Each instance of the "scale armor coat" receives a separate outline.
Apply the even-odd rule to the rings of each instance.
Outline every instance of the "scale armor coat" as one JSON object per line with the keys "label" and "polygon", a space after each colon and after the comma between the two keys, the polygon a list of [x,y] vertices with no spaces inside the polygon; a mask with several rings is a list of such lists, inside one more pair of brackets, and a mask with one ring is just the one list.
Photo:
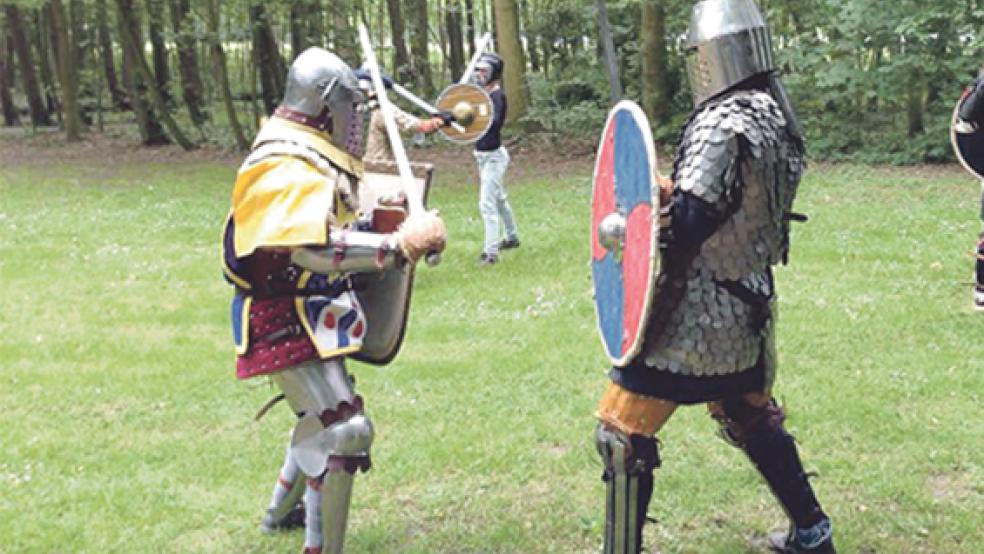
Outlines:
{"label": "scale armor coat", "polygon": [[[678,193],[688,193],[714,207],[721,216],[719,227],[703,242],[687,270],[685,291],[660,335],[649,342],[643,354],[646,367],[690,377],[735,374],[762,362],[769,383],[774,375],[775,357],[772,336],[773,318],[768,317],[774,294],[770,267],[785,259],[788,248],[788,217],[804,166],[802,144],[790,135],[781,109],[768,93],[757,91],[737,91],[708,102],[696,111],[684,129],[672,175]],[[757,300],[758,306],[748,303],[749,297]]]}

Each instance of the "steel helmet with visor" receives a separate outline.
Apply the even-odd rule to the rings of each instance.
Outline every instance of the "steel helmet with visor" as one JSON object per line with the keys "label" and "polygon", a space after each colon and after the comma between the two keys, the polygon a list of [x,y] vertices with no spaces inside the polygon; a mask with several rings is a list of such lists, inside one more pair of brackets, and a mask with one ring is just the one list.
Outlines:
{"label": "steel helmet with visor", "polygon": [[311,47],[300,54],[290,66],[282,106],[311,118],[331,122],[324,128],[329,134],[334,145],[357,157],[362,156],[362,140],[364,133],[364,116],[362,106],[365,97],[360,89],[358,80],[352,69],[334,53],[318,47]]}
{"label": "steel helmet with visor", "polygon": [[709,98],[715,96],[756,75],[768,73],[775,69],[768,27],[754,0],[704,0],[694,5],[686,40],[688,74],[695,105],[699,105]]}
{"label": "steel helmet with visor", "polygon": [[504,62],[500,56],[494,53],[484,53],[479,58],[476,64],[474,77],[477,85],[484,86],[502,78],[504,67]]}

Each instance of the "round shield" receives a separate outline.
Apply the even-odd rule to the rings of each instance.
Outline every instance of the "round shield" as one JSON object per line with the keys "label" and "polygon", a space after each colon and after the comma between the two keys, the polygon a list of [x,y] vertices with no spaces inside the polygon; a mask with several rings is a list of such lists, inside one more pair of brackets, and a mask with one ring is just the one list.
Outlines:
{"label": "round shield", "polygon": [[449,125],[440,128],[440,132],[450,141],[461,144],[468,144],[476,141],[484,135],[492,124],[493,114],[493,106],[489,95],[481,88],[474,84],[454,84],[446,88],[436,100],[435,105],[439,110],[451,112],[455,116],[457,125]]}
{"label": "round shield", "polygon": [[639,106],[630,101],[621,101],[609,113],[599,146],[593,177],[591,232],[592,275],[598,327],[606,351],[615,366],[624,366],[641,349],[659,263],[658,242],[659,188],[656,181],[657,161],[648,120]]}
{"label": "round shield", "polygon": [[984,129],[979,128],[971,132],[962,132],[958,125],[958,112],[966,96],[966,92],[957,102],[952,115],[950,128],[951,142],[957,159],[965,169],[979,178],[984,179]]}

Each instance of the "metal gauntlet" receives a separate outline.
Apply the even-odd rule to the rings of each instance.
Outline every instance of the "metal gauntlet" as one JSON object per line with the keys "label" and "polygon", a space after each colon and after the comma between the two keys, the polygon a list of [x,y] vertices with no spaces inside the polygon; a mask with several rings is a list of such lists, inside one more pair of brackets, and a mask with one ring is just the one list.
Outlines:
{"label": "metal gauntlet", "polygon": [[329,237],[328,247],[306,247],[293,249],[291,256],[292,262],[306,269],[319,273],[360,272],[381,271],[399,266],[404,260],[398,241],[392,234],[383,234],[360,231],[333,231]]}

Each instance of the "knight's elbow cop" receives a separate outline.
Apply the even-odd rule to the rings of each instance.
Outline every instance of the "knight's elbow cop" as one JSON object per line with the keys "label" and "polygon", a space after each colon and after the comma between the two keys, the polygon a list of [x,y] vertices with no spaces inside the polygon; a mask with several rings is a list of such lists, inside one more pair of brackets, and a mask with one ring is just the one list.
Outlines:
{"label": "knight's elbow cop", "polygon": [[299,266],[317,273],[327,274],[332,273],[355,273],[381,271],[401,266],[405,261],[403,251],[395,233],[383,234],[364,231],[333,230],[326,246],[293,248],[291,255],[291,261]]}

